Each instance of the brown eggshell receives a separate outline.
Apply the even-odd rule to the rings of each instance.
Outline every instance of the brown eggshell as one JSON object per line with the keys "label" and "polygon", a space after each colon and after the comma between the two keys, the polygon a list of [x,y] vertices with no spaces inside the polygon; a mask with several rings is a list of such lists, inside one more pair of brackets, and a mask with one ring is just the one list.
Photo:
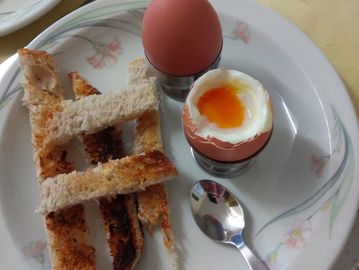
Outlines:
{"label": "brown eggshell", "polygon": [[145,53],[151,64],[161,71],[167,74],[177,76],[182,76],[194,74],[203,70],[213,63],[219,54],[222,46],[222,35],[220,23],[217,15],[210,3],[206,0],[153,0],[144,15],[142,29],[142,40]]}
{"label": "brown eggshell", "polygon": [[207,157],[216,161],[223,162],[238,162],[243,161],[253,156],[263,149],[268,141],[271,135],[272,129],[268,131],[258,134],[246,141],[234,144],[232,143],[222,141],[212,137],[208,138],[204,138],[196,134],[196,129],[192,122],[190,115],[189,109],[187,104],[185,104],[183,112],[183,125],[185,134],[188,141],[191,146],[197,151],[203,155]]}

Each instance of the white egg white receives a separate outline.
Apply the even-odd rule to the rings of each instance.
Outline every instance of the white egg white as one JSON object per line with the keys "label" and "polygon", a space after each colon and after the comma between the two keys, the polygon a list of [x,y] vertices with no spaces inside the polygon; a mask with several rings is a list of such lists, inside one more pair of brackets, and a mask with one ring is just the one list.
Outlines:
{"label": "white egg white", "polygon": [[[225,142],[238,143],[249,139],[257,135],[271,130],[273,125],[273,117],[271,105],[268,94],[261,83],[250,76],[244,73],[234,70],[221,68],[209,71],[196,80],[191,89],[186,99],[192,124],[196,127],[196,134],[201,137],[206,138],[213,137]],[[198,101],[205,92],[212,89],[225,86],[226,85],[234,85],[238,91],[237,96],[245,107],[245,113],[243,122],[240,127],[232,128],[220,128],[214,123],[209,122],[206,117],[201,115],[197,107]]]}

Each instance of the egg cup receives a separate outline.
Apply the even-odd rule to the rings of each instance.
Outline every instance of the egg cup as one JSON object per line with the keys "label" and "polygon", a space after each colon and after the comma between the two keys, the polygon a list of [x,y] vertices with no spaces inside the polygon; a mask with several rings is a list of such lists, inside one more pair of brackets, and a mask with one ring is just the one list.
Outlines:
{"label": "egg cup", "polygon": [[216,161],[206,157],[197,151],[191,146],[191,153],[193,157],[197,163],[203,170],[212,175],[216,177],[226,178],[227,177],[231,178],[239,175],[247,171],[253,164],[255,160],[255,157],[250,158],[243,161],[237,162],[222,162]]}
{"label": "egg cup", "polygon": [[176,76],[167,74],[161,71],[151,64],[146,55],[146,58],[151,68],[152,73],[156,76],[162,90],[170,97],[174,99],[179,101],[184,102],[185,99],[189,91],[190,87],[196,79],[203,75],[206,71],[217,68],[221,59],[221,51],[214,61],[205,69],[199,72],[192,74],[184,76]]}
{"label": "egg cup", "polygon": [[250,141],[242,145],[242,147],[229,149],[230,148],[216,146],[207,142],[202,143],[195,139],[193,139],[193,133],[185,126],[184,131],[186,139],[190,147],[191,154],[201,169],[214,176],[224,178],[229,178],[237,176],[247,171],[253,164],[258,155],[267,145],[271,138],[273,129],[267,132],[257,135],[255,140]]}

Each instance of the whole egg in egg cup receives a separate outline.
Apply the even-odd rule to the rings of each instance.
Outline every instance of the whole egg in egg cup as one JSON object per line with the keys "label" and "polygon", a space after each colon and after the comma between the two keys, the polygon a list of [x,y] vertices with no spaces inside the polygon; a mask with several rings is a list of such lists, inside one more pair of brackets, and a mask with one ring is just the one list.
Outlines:
{"label": "whole egg in egg cup", "polygon": [[213,175],[220,177],[232,177],[241,174],[252,165],[256,156],[263,150],[271,137],[273,126],[273,116],[272,105],[267,92],[263,87],[261,83],[248,75],[238,71],[220,68],[207,72],[195,81],[185,101],[183,112],[183,127],[186,138],[191,147],[192,154],[201,168]]}
{"label": "whole egg in egg cup", "polygon": [[217,68],[220,61],[223,41],[221,27],[218,15],[208,0],[152,0],[144,15],[142,25],[142,42],[145,55],[164,92],[169,96],[177,100],[184,101],[189,91],[189,88],[194,81],[208,70]]}
{"label": "whole egg in egg cup", "polygon": [[154,67],[147,57],[146,55],[147,62],[149,63],[152,72],[156,77],[163,92],[167,94],[170,97],[176,100],[183,102],[186,98],[189,92],[190,87],[194,82],[198,78],[208,71],[217,68],[221,59],[221,55],[219,54],[213,63],[204,70],[196,73],[184,76],[178,76],[167,74]]}

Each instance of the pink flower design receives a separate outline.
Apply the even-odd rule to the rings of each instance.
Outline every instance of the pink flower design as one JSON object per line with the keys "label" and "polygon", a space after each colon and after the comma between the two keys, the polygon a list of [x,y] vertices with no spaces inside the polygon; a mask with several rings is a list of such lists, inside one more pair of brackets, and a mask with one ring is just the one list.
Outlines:
{"label": "pink flower design", "polygon": [[248,44],[250,40],[251,36],[251,32],[249,29],[249,25],[243,21],[237,20],[236,23],[236,25],[234,29],[229,36],[229,38],[235,39],[239,38],[241,40],[245,43]]}
{"label": "pink flower design", "polygon": [[119,40],[116,37],[116,39],[108,43],[98,42],[93,42],[93,45],[95,49],[95,54],[87,58],[88,63],[96,69],[101,69],[105,67],[106,66],[112,66],[116,64],[118,56],[123,53],[123,49]]}
{"label": "pink flower design", "polygon": [[43,268],[44,266],[45,256],[44,251],[46,250],[47,244],[45,241],[38,240],[38,241],[28,243],[30,244],[28,245],[23,247],[22,250],[22,251],[25,256],[34,258],[37,261],[42,264]]}
{"label": "pink flower design", "polygon": [[30,242],[30,244],[29,245],[22,248],[22,250],[25,256],[33,257],[41,253],[43,253],[47,246],[47,243],[43,241],[39,240],[35,242]]}
{"label": "pink flower design", "polygon": [[312,155],[311,158],[311,165],[310,167],[313,173],[319,178],[323,176],[323,171],[325,167],[329,160],[330,156],[323,156],[319,157],[315,155]]}
{"label": "pink flower design", "polygon": [[305,247],[312,237],[313,235],[313,231],[311,226],[311,222],[308,220],[300,220],[292,224],[292,225],[289,231],[284,235],[284,239],[282,243],[288,248],[291,249],[301,249]]}

